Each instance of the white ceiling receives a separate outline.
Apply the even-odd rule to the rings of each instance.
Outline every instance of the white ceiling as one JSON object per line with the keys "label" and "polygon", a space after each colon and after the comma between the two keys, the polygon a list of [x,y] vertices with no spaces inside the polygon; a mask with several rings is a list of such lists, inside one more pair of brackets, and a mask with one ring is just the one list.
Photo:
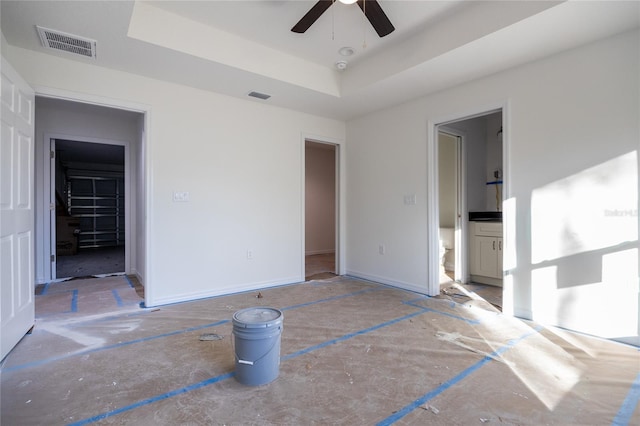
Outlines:
{"label": "white ceiling", "polygon": [[[225,94],[328,117],[346,120],[386,107],[640,26],[640,1],[602,1],[470,1],[378,0],[397,31],[379,39],[357,5],[333,4],[304,35],[289,30],[316,2],[307,0],[251,1],[20,1],[2,0],[0,7],[2,33],[10,45]],[[42,48],[35,25],[97,40],[97,60]],[[246,96],[251,90],[273,95],[268,101],[255,100]],[[356,50],[354,56],[343,58],[337,51],[346,45]],[[349,62],[347,70],[337,71],[335,61],[345,59]]]}

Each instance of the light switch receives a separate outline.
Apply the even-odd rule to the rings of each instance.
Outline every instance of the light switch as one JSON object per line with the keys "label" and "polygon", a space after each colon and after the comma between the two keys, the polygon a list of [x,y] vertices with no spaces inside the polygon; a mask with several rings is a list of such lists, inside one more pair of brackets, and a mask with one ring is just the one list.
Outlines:
{"label": "light switch", "polygon": [[404,195],[404,204],[407,205],[416,205],[416,195],[414,194]]}
{"label": "light switch", "polygon": [[188,202],[189,200],[189,192],[174,192],[173,195],[173,202]]}

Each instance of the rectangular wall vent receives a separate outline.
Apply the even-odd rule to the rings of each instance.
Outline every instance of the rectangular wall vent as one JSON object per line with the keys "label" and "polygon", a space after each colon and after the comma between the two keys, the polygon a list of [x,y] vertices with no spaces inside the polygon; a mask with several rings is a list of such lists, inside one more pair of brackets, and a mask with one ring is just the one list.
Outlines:
{"label": "rectangular wall vent", "polygon": [[247,95],[249,96],[257,98],[264,100],[268,99],[272,96],[270,95],[254,91],[252,91]]}
{"label": "rectangular wall vent", "polygon": [[50,49],[60,50],[94,59],[96,58],[96,45],[98,43],[94,40],[58,31],[36,26],[39,35],[43,46]]}

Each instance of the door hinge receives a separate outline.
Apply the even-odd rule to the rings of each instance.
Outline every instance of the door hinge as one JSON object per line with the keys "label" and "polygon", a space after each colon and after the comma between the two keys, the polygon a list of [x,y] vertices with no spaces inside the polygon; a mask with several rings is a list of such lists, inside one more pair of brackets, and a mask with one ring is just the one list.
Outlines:
{"label": "door hinge", "polygon": [[55,255],[52,254],[50,257],[51,258],[51,262],[55,262]]}
{"label": "door hinge", "polygon": [[50,159],[54,159],[55,157],[55,151],[50,151]]}

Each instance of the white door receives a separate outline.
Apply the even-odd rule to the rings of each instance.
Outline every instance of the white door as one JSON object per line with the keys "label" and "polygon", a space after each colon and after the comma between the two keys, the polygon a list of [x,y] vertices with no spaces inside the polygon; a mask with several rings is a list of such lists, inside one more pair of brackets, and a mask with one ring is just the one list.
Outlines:
{"label": "white door", "polygon": [[0,359],[3,359],[33,325],[35,316],[34,299],[34,134],[34,92],[3,57],[1,67],[1,105],[0,172]]}

